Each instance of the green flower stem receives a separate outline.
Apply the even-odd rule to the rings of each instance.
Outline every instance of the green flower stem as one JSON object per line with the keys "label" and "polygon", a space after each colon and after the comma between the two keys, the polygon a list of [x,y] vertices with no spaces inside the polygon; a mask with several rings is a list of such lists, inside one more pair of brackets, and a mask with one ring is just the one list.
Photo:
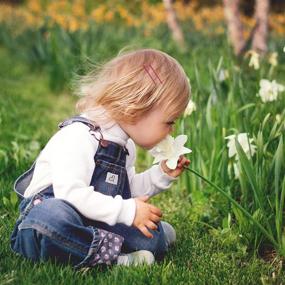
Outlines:
{"label": "green flower stem", "polygon": [[200,178],[206,182],[217,190],[224,196],[234,204],[238,209],[256,225],[263,233],[272,243],[279,252],[284,255],[285,254],[280,246],[275,240],[272,235],[270,235],[266,229],[257,221],[253,218],[251,214],[246,210],[229,195],[221,188],[216,185],[204,177],[194,170],[188,167],[183,167],[187,170],[193,173]]}

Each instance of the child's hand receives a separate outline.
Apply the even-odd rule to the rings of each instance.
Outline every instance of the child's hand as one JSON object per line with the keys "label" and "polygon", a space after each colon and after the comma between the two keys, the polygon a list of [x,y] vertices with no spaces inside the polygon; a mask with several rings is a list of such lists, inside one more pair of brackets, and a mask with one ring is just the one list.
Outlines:
{"label": "child's hand", "polygon": [[134,226],[140,230],[146,237],[150,238],[154,237],[148,229],[156,230],[157,228],[157,224],[160,220],[162,216],[162,213],[160,209],[148,203],[146,203],[149,198],[148,196],[141,196],[143,197],[139,197],[135,198],[136,206],[136,212],[135,217],[133,222],[133,226]]}
{"label": "child's hand", "polygon": [[174,169],[169,169],[166,164],[166,160],[165,160],[161,162],[161,166],[164,172],[170,176],[174,177],[178,177],[183,172],[184,168],[184,166],[189,166],[190,162],[191,161],[184,156],[180,156],[179,161],[178,159],[177,167]]}

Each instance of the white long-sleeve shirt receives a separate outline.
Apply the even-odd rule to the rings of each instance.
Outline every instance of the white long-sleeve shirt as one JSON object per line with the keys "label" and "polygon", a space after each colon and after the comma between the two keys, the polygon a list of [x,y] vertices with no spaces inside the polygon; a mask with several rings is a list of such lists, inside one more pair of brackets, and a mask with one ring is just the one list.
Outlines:
{"label": "white long-sleeve shirt", "polygon": [[[90,219],[100,221],[112,225],[119,223],[123,223],[129,226],[132,225],[135,216],[136,206],[134,198],[124,199],[119,195],[113,197],[94,191],[94,187],[89,185],[95,168],[96,167],[94,157],[98,147],[98,142],[89,131],[89,127],[82,123],[76,122],[65,127],[53,135],[40,154],[36,161],[34,173],[32,180],[25,192],[23,197],[28,197],[39,192],[48,186],[52,184],[55,198],[59,198],[67,201],[73,205],[82,215]],[[114,122],[110,122],[100,126],[104,139],[112,141],[126,147],[129,152],[126,161],[126,168],[130,184],[131,196],[136,197],[145,195],[152,196],[170,187],[172,181],[176,179],[165,174],[162,170],[160,165],[155,165],[142,173],[136,174],[135,170],[136,148],[134,143],[122,129],[119,125]]]}

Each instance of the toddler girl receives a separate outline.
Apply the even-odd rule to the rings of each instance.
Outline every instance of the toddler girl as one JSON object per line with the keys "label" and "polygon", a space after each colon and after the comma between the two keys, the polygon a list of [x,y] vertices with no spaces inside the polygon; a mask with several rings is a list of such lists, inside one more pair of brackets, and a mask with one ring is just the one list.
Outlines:
{"label": "toddler girl", "polygon": [[60,129],[49,141],[29,170],[19,177],[15,183],[15,190],[22,200],[19,207],[20,214],[11,237],[11,248],[16,252],[32,260],[53,260],[63,263],[71,263],[75,268],[84,267],[91,267],[97,264],[111,264],[134,265],[144,263],[151,264],[156,259],[162,259],[170,245],[176,240],[175,231],[171,225],[165,222],[160,222],[162,214],[160,209],[149,203],[147,199],[170,187],[172,182],[183,172],[183,165],[188,165],[189,161],[184,156],[180,158],[176,169],[172,170],[167,168],[165,161],[139,174],[135,174],[135,144],[149,150],[166,137],[172,130],[174,122],[183,112],[187,105],[190,94],[190,87],[188,79],[179,63],[175,59],[163,52],[152,49],[142,49],[120,54],[97,70],[82,77],[78,85],[78,93],[82,96],[77,105],[78,115],[59,124]]}

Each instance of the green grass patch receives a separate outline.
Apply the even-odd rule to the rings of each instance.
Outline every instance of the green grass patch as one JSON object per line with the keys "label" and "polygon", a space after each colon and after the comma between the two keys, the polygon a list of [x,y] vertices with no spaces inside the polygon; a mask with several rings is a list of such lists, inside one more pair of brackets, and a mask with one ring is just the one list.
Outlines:
{"label": "green grass patch", "polygon": [[[186,184],[179,184],[169,191],[153,199],[153,203],[161,207],[164,214],[164,219],[173,224],[177,231],[177,242],[175,247],[169,251],[164,261],[149,267],[128,268],[122,267],[98,268],[82,271],[75,271],[69,266],[63,266],[50,263],[33,263],[15,255],[9,248],[9,237],[18,214],[15,197],[11,196],[13,183],[16,177],[31,164],[48,139],[57,129],[57,124],[65,118],[73,114],[75,99],[69,93],[57,95],[50,92],[48,78],[45,73],[32,73],[29,67],[22,62],[13,60],[13,56],[1,47],[0,52],[0,163],[0,272],[0,284],[175,284],[280,284],[285,278],[281,260],[276,258],[266,262],[249,253],[247,244],[236,230],[229,230],[220,228],[220,210],[213,207],[216,203],[223,202],[220,206],[227,205],[226,201],[218,197],[215,203],[209,202],[209,198],[213,199],[213,195],[208,195],[204,184],[199,184],[203,191],[190,193],[186,188]],[[140,158],[137,163],[139,170],[149,166]],[[152,160],[148,159],[149,165]]]}

